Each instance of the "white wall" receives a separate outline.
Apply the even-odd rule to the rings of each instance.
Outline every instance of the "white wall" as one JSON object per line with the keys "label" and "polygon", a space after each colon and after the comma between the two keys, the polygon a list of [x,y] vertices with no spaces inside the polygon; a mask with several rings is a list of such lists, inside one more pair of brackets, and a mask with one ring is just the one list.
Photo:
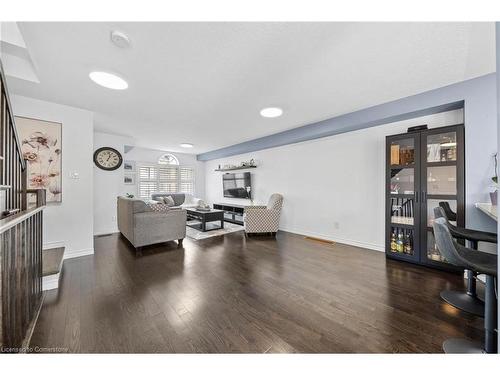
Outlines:
{"label": "white wall", "polygon": [[[44,211],[43,243],[45,248],[61,246],[66,246],[65,258],[93,254],[93,182],[92,163],[93,141],[93,114],[85,110],[21,96],[13,95],[11,99],[15,115],[62,123],[62,203],[50,203]],[[78,180],[70,177],[75,171],[79,174]]]}
{"label": "white wall", "polygon": [[[463,110],[458,110],[341,134],[330,137],[206,162],[205,172],[206,184],[206,197],[208,202],[230,202],[244,204],[249,204],[248,200],[223,198],[221,172],[214,172],[218,165],[235,164],[254,158],[259,167],[251,171],[254,197],[256,203],[265,203],[270,195],[275,192],[283,193],[285,199],[280,228],[287,231],[319,237],[378,250],[384,250],[384,242],[385,136],[405,132],[409,126],[428,124],[429,128],[451,125],[463,122]],[[471,199],[485,201],[489,198],[487,186],[479,188],[474,185],[488,179],[488,171],[484,165],[488,163],[489,156],[496,148],[496,142],[488,142],[496,128],[492,129],[473,129],[482,136],[468,137],[476,142],[481,138],[484,149],[472,148],[466,138],[466,158],[473,158],[482,168],[474,168],[474,172],[466,171],[466,198],[471,205]],[[492,222],[492,227],[486,229],[495,230]]]}
{"label": "white wall", "polygon": [[[97,167],[93,163],[94,185],[93,183],[94,197],[93,205],[94,207],[94,235],[104,234],[117,232],[116,209],[116,202],[117,196],[122,195],[129,191],[123,181],[123,164],[119,169],[112,171],[105,171]],[[94,132],[94,151],[99,148],[105,146],[114,148],[120,152],[124,158],[124,145],[130,144],[131,139],[127,137]]]}
{"label": "white wall", "polygon": [[[118,231],[116,219],[116,197],[128,193],[138,196],[137,185],[124,185],[123,180],[124,172],[123,165],[115,171],[104,171],[94,166],[94,235],[99,235],[109,233],[113,233]],[[180,164],[186,166],[191,166],[195,168],[195,195],[203,199],[205,195],[204,163],[196,160],[196,156],[191,154],[177,153],[164,150],[157,150],[135,147],[127,153],[124,153],[124,146],[133,144],[133,139],[125,137],[96,132],[94,134],[94,150],[100,147],[107,146],[115,148],[122,153],[123,159],[127,161],[134,161],[138,164],[143,163],[151,163],[156,164],[160,156],[166,153],[170,153],[178,158]]]}

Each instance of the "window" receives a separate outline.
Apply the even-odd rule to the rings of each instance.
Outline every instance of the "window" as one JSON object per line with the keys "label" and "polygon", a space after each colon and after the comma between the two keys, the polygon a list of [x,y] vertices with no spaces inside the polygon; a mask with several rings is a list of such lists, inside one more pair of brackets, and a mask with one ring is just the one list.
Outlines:
{"label": "window", "polygon": [[185,166],[171,165],[163,165],[143,165],[138,167],[139,175],[139,197],[142,199],[146,199],[150,198],[152,193],[160,192],[161,193],[175,193],[179,192],[193,194],[195,193],[194,185],[195,183],[194,168]]}
{"label": "window", "polygon": [[179,165],[178,159],[173,155],[169,154],[163,154],[158,160],[158,164],[167,165]]}

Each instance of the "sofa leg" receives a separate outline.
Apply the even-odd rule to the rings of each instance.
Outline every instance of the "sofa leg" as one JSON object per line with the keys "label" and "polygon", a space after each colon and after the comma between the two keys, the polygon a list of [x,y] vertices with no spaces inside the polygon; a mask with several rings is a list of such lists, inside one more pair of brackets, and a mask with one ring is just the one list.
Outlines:
{"label": "sofa leg", "polygon": [[183,246],[183,239],[178,239],[178,246],[179,248]]}

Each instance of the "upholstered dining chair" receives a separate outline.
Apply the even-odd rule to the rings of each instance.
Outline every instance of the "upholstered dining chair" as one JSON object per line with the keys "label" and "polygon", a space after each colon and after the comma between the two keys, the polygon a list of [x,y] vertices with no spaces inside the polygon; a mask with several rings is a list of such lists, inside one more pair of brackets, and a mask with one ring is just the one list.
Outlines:
{"label": "upholstered dining chair", "polygon": [[275,193],[270,196],[267,206],[246,206],[244,210],[244,226],[246,234],[259,233],[270,233],[275,236],[278,230],[281,211],[283,203],[283,195]]}

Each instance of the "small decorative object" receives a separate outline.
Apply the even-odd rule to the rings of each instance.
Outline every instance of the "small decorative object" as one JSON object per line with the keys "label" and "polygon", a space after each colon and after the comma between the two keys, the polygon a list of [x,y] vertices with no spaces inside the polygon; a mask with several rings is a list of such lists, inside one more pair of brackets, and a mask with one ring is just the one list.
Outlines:
{"label": "small decorative object", "polygon": [[408,133],[419,131],[425,130],[429,128],[428,127],[427,124],[423,124],[425,125],[421,125],[410,127],[407,130]]}
{"label": "small decorative object", "polygon": [[134,195],[129,193],[126,193],[126,197],[129,198],[134,198]]}
{"label": "small decorative object", "polygon": [[136,170],[136,166],[135,161],[124,161],[123,163],[124,167],[124,171],[127,172],[135,172]]}
{"label": "small decorative object", "polygon": [[198,204],[196,208],[197,210],[202,211],[209,211],[211,210],[210,206],[203,201],[204,200],[199,200]]}
{"label": "small decorative object", "polygon": [[62,124],[58,123],[16,116],[15,119],[20,138],[23,157],[26,161],[27,165],[27,189],[46,189],[46,203],[62,202],[62,178],[61,174],[62,166]]}
{"label": "small decorative object", "polygon": [[390,147],[391,153],[391,165],[399,165],[400,163],[400,146],[396,144],[395,145],[391,145],[391,149]]}
{"label": "small decorative object", "polygon": [[116,149],[109,147],[101,147],[94,152],[94,162],[98,168],[108,171],[112,171],[118,169],[121,165],[123,161],[122,156]]}
{"label": "small decorative object", "polygon": [[498,179],[497,170],[498,166],[497,153],[495,153],[493,157],[494,159],[494,170],[495,176],[491,178],[493,182],[492,186],[491,187],[495,190],[492,192],[490,192],[490,198],[492,205],[497,206],[498,198]]}
{"label": "small decorative object", "polygon": [[124,177],[124,184],[129,185],[135,185],[135,174],[125,174]]}
{"label": "small decorative object", "polygon": [[255,160],[253,159],[251,159],[249,163],[250,166],[255,166]]}

